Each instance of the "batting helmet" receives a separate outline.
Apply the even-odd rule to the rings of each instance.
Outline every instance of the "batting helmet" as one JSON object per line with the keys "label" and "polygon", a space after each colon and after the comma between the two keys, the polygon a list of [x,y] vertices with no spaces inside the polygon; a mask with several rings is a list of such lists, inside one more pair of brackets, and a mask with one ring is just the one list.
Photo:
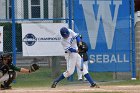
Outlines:
{"label": "batting helmet", "polygon": [[60,30],[60,33],[63,38],[67,38],[68,37],[70,33],[66,27],[62,27]]}

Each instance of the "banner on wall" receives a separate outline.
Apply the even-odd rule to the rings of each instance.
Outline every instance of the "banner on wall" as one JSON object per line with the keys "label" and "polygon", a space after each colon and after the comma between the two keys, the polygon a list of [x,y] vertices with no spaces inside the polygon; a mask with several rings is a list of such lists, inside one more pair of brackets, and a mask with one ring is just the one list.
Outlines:
{"label": "banner on wall", "polygon": [[0,52],[3,52],[3,28],[4,27],[0,26]]}
{"label": "banner on wall", "polygon": [[61,44],[61,37],[60,32],[59,32],[61,27],[68,27],[68,25],[64,23],[23,23],[22,26],[22,40],[23,52],[23,56],[60,56],[64,55],[64,50]]}
{"label": "banner on wall", "polygon": [[83,35],[83,41],[85,41],[88,45],[89,49],[88,51],[89,59],[93,60],[93,64],[89,64],[89,70],[92,71],[116,71],[121,72],[126,71],[130,71],[130,4],[129,0],[74,0],[74,23],[75,31]]}

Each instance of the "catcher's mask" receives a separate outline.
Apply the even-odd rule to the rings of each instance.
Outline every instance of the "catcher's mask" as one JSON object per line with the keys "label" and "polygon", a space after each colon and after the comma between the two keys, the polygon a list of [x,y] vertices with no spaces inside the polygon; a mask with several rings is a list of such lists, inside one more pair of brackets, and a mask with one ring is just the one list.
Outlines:
{"label": "catcher's mask", "polygon": [[12,60],[12,55],[9,53],[3,53],[1,56],[1,58],[5,65],[6,64],[11,64]]}

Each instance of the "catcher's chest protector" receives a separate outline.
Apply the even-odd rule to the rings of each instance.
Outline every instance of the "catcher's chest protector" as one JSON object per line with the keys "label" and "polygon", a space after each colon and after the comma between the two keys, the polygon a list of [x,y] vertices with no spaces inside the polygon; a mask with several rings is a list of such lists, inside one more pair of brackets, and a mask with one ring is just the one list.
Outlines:
{"label": "catcher's chest protector", "polygon": [[0,70],[2,70],[3,64],[1,60],[0,61]]}
{"label": "catcher's chest protector", "polygon": [[9,71],[9,67],[6,65],[4,65],[0,60],[0,69],[3,74],[7,73]]}

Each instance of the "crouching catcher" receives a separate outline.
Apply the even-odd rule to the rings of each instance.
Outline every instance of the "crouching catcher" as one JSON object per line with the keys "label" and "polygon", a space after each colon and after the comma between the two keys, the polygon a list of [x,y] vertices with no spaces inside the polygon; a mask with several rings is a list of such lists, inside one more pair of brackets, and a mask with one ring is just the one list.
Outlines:
{"label": "crouching catcher", "polygon": [[0,57],[0,79],[1,87],[0,85],[1,88],[0,89],[3,90],[7,89],[11,89],[11,86],[10,85],[16,77],[16,71],[23,73],[29,73],[34,72],[39,69],[39,66],[36,64],[32,64],[30,67],[30,69],[24,68],[20,68],[15,66],[12,62],[12,55],[9,53],[3,53]]}

